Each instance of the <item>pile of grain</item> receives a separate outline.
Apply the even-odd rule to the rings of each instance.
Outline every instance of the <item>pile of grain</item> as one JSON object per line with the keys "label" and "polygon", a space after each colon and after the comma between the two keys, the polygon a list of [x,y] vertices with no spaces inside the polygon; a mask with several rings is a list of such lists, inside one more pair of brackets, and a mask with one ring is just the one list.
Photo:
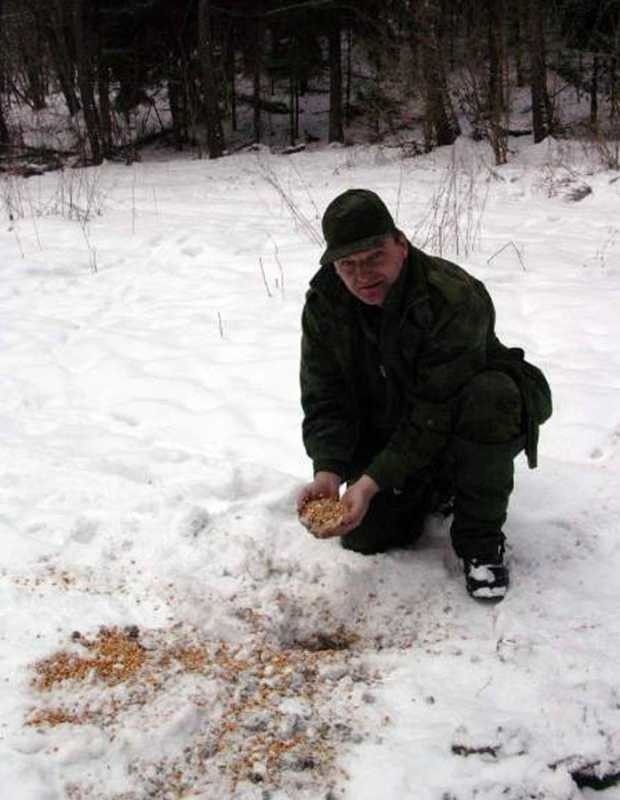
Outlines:
{"label": "pile of grain", "polygon": [[[251,629],[243,644],[205,638],[203,631],[177,624],[170,629],[142,631],[135,626],[102,628],[92,637],[76,631],[72,636],[72,646],[34,664],[33,686],[41,698],[25,720],[26,726],[44,729],[91,724],[116,736],[129,719],[141,715],[145,726],[165,725],[157,699],[164,693],[175,693],[177,703],[197,712],[202,722],[180,752],[153,762],[136,758],[132,764],[133,775],[149,796],[156,780],[162,798],[182,783],[184,792],[201,790],[215,782],[223,787],[221,796],[231,796],[242,782],[270,787],[323,784],[333,769],[338,745],[347,742],[352,732],[331,702],[334,692],[351,693],[359,684],[354,646],[359,636],[341,627],[322,627],[284,645],[274,644],[271,623],[251,609],[246,610]],[[178,680],[191,673],[193,682]],[[350,699],[340,708],[349,709]]]}
{"label": "pile of grain", "polygon": [[318,538],[328,537],[336,529],[342,524],[344,517],[344,507],[340,500],[326,498],[318,498],[320,499],[309,500],[303,507],[300,513],[300,520],[305,527]]}
{"label": "pile of grain", "polygon": [[85,654],[80,654],[62,651],[37,663],[35,667],[37,675],[35,685],[40,689],[47,690],[64,680],[85,680],[93,671],[98,678],[112,685],[127,680],[143,667],[146,657],[144,649],[138,641],[136,633],[132,627],[124,631],[114,628],[102,627],[95,639],[87,639],[76,632],[72,638],[85,648]]}

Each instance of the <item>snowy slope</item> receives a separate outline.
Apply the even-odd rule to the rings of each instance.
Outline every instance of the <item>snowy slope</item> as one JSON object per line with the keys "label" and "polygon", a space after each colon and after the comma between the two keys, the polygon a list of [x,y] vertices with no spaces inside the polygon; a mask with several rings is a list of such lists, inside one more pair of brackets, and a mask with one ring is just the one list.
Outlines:
{"label": "snowy slope", "polygon": [[[620,362],[618,176],[598,170],[592,160],[551,142],[523,148],[506,167],[491,168],[488,150],[463,144],[414,160],[400,160],[396,150],[339,148],[278,158],[263,151],[208,161],[164,160],[3,183],[5,213],[0,239],[0,393],[2,569],[0,787],[11,800],[70,798],[314,798],[447,800],[541,798],[563,800],[591,796],[571,778],[620,774],[619,573]],[[492,608],[471,602],[449,548],[446,521],[434,517],[416,548],[367,559],[310,537],[294,518],[294,493],[311,474],[301,443],[297,379],[300,310],[320,252],[320,212],[337,192],[353,186],[371,187],[383,196],[407,234],[435,245],[485,281],[497,305],[499,335],[545,369],[554,390],[555,415],[542,431],[539,470],[529,471],[521,457],[507,530],[514,583],[504,603]],[[594,190],[580,202],[567,201],[567,193],[585,182]],[[599,796],[617,799],[618,788]]]}

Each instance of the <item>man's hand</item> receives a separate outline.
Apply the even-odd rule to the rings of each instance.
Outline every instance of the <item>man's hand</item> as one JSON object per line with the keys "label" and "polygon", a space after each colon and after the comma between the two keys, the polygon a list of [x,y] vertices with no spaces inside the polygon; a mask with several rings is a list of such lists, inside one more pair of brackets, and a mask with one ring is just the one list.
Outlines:
{"label": "man's hand", "polygon": [[341,501],[345,508],[345,514],[342,525],[334,531],[334,535],[342,536],[360,525],[366,514],[369,506],[372,499],[379,490],[377,483],[370,477],[366,475],[362,475],[356,482],[349,487],[342,497]]}
{"label": "man's hand", "polygon": [[342,481],[341,477],[335,473],[324,471],[322,472],[317,472],[312,482],[304,486],[299,493],[297,499],[297,510],[299,514],[306,503],[310,500],[322,498],[339,499],[339,488]]}

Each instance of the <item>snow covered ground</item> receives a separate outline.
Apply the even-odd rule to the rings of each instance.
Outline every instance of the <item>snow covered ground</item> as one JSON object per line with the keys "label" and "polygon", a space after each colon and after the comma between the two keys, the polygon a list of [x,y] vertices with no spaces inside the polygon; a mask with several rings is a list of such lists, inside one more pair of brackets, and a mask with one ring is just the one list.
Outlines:
{"label": "snow covered ground", "polygon": [[[167,160],[4,182],[0,253],[0,437],[1,445],[0,788],[12,800],[186,798],[414,800],[572,800],[595,795],[586,784],[620,773],[619,475],[620,459],[620,235],[618,175],[596,169],[593,159],[552,142],[526,146],[506,166],[492,169],[488,150],[461,143],[423,158],[400,160],[397,150],[358,147],[276,156],[263,151],[209,161]],[[505,602],[492,608],[470,601],[447,543],[447,522],[433,517],[416,549],[365,558],[309,536],[294,517],[294,494],[311,472],[301,444],[297,378],[300,312],[319,254],[320,212],[337,192],[355,186],[377,190],[418,243],[427,240],[485,281],[497,304],[499,336],[545,369],[554,391],[555,414],[542,431],[539,470],[529,471],[521,456],[508,524],[513,584]],[[577,203],[567,195],[586,183],[593,191]],[[620,791],[611,787],[595,796],[612,800]]]}

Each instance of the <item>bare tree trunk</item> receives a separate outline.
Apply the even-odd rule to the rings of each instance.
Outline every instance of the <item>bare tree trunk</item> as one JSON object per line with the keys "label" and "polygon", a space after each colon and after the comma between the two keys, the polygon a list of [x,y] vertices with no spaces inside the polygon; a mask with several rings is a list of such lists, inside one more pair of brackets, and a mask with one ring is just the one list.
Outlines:
{"label": "bare tree trunk", "polygon": [[292,146],[296,144],[296,123],[295,100],[297,89],[295,76],[291,73],[289,80],[289,141]]}
{"label": "bare tree trunk", "polygon": [[502,121],[506,106],[503,75],[504,53],[502,28],[504,16],[503,0],[487,0],[487,31],[489,74],[488,99],[489,136],[497,165],[505,164],[507,160],[507,136]]}
{"label": "bare tree trunk", "polygon": [[54,69],[60,85],[61,91],[64,97],[69,112],[72,117],[79,112],[81,107],[71,78],[65,62],[65,58],[60,52],[60,48],[57,40],[50,32],[50,36],[48,40],[49,49]]}
{"label": "bare tree trunk", "polygon": [[329,48],[330,92],[329,125],[328,142],[344,142],[342,103],[342,63],[341,40],[341,26],[339,16],[334,13],[333,23],[330,27],[328,36]]}
{"label": "bare tree trunk", "polygon": [[92,163],[98,164],[102,161],[101,134],[100,123],[94,96],[94,55],[95,51],[94,34],[94,26],[92,18],[92,9],[86,0],[73,0],[73,16],[78,74],[78,83],[91,154]]}
{"label": "bare tree trunk", "polygon": [[75,60],[75,54],[73,45],[74,37],[68,30],[73,31],[71,4],[66,4],[62,2],[49,3],[47,10],[48,17],[43,19],[42,30],[42,37],[46,40],[51,59],[52,66],[58,79],[70,115],[74,116],[81,108],[74,84]]}
{"label": "bare tree trunk", "polygon": [[172,77],[167,81],[170,110],[172,119],[173,133],[175,148],[180,152],[183,148],[183,144],[186,138],[186,123],[180,101],[180,96],[178,84],[178,78]]}
{"label": "bare tree trunk", "polygon": [[7,149],[10,145],[10,136],[8,126],[7,126],[3,108],[3,99],[0,94],[0,153]]}
{"label": "bare tree trunk", "polygon": [[101,65],[100,68],[98,82],[101,135],[103,147],[103,154],[106,155],[112,151],[112,114],[109,91],[109,67]]}
{"label": "bare tree trunk", "polygon": [[614,55],[610,58],[609,65],[610,87],[610,111],[609,116],[612,121],[618,115],[618,108],[619,102],[618,91],[617,68],[618,60],[616,55]]}
{"label": "bare tree trunk", "polygon": [[295,140],[298,140],[300,135],[299,125],[300,111],[299,101],[300,93],[300,82],[296,79],[294,83],[294,134]]}
{"label": "bare tree trunk", "polygon": [[[25,100],[36,112],[46,107],[46,98],[47,78],[44,72],[45,61],[42,43],[42,28],[41,15],[42,9],[36,0],[22,0],[17,14],[12,14],[17,10],[14,5],[10,10],[9,17],[17,16],[19,20],[12,32],[13,41],[9,48],[15,51],[20,65],[12,67],[12,72],[19,71],[23,76],[23,95]],[[2,43],[5,48],[7,43]]]}
{"label": "bare tree trunk", "polygon": [[538,0],[529,0],[528,5],[529,24],[528,37],[530,72],[534,142],[541,142],[551,131],[552,123],[550,111],[551,104],[547,89],[546,78],[546,64],[544,38],[543,9]]}
{"label": "bare tree trunk", "polygon": [[226,53],[225,58],[226,76],[230,100],[231,125],[232,130],[236,132],[238,128],[237,115],[236,82],[235,43],[235,33],[234,22],[230,22],[226,42]]}
{"label": "bare tree trunk", "polygon": [[464,4],[464,12],[466,40],[470,42],[475,26],[474,15],[475,0],[467,0]]}
{"label": "bare tree trunk", "polygon": [[202,158],[203,144],[198,129],[198,125],[202,118],[202,107],[200,95],[200,79],[197,87],[196,65],[188,56],[187,52],[183,50],[180,63],[181,78],[183,90],[180,95],[183,111],[184,120],[186,121],[188,134],[187,138],[191,145],[196,148],[196,152],[199,158]]}
{"label": "bare tree trunk", "polygon": [[[0,153],[10,145],[10,140],[9,133],[4,114],[3,107],[3,100],[2,93],[5,84],[4,77],[4,65],[3,60],[0,56]],[[3,0],[0,0],[0,39],[1,41],[2,31],[1,27],[2,23],[3,4]]]}
{"label": "bare tree trunk", "polygon": [[28,75],[29,91],[35,110],[41,110],[47,107],[46,99],[47,89],[47,76],[44,71],[47,66],[46,60],[43,56],[41,26],[38,17],[35,21],[33,35],[33,45],[34,51],[29,61]]}
{"label": "bare tree trunk", "polygon": [[29,54],[26,67],[28,82],[28,96],[34,110],[41,110],[46,108],[45,92],[45,82],[42,75],[42,65],[39,57],[35,63]]}
{"label": "bare tree trunk", "polygon": [[525,45],[524,38],[524,0],[514,0],[508,3],[507,10],[510,28],[509,49],[514,55],[514,60],[516,76],[516,83],[518,87],[523,87],[526,83],[524,56]]}
{"label": "bare tree trunk", "polygon": [[351,92],[352,70],[352,57],[353,35],[350,25],[347,29],[347,49],[346,72],[345,103],[345,118],[347,125],[350,121],[351,111]]}
{"label": "bare tree trunk", "polygon": [[4,150],[10,146],[10,138],[8,128],[5,120],[4,113],[2,106],[2,100],[0,97],[0,152]]}
{"label": "bare tree trunk", "polygon": [[600,67],[600,60],[598,55],[594,55],[592,61],[592,71],[590,89],[590,124],[594,126],[598,123],[598,83]]}
{"label": "bare tree trunk", "polygon": [[422,64],[422,73],[424,77],[425,113],[425,147],[428,152],[432,147],[452,144],[460,134],[460,128],[456,119],[447,88],[447,81],[442,58],[441,47],[437,30],[437,20],[438,12],[436,0],[424,0],[416,9],[416,29],[421,32],[419,41]]}
{"label": "bare tree trunk", "polygon": [[490,113],[502,113],[505,109],[503,70],[504,51],[503,44],[502,25],[504,13],[503,0],[487,0],[487,35],[489,66],[489,87],[488,92]]}
{"label": "bare tree trunk", "polygon": [[[257,15],[254,26],[253,59],[253,108],[254,138],[257,143],[261,141],[262,135],[261,104],[261,82],[262,60],[262,50],[264,31],[263,20]],[[262,9],[262,2],[258,4],[260,9]]]}
{"label": "bare tree trunk", "polygon": [[456,48],[458,33],[458,24],[457,9],[455,9],[454,4],[450,4],[445,11],[448,15],[448,25],[449,45],[448,49],[449,55],[449,66],[450,70],[454,70],[456,68],[457,46]]}
{"label": "bare tree trunk", "polygon": [[200,48],[203,91],[204,118],[206,130],[208,152],[211,159],[221,157],[224,151],[224,138],[219,107],[218,84],[215,69],[214,48],[210,10],[210,0],[200,0],[199,7],[199,44]]}

